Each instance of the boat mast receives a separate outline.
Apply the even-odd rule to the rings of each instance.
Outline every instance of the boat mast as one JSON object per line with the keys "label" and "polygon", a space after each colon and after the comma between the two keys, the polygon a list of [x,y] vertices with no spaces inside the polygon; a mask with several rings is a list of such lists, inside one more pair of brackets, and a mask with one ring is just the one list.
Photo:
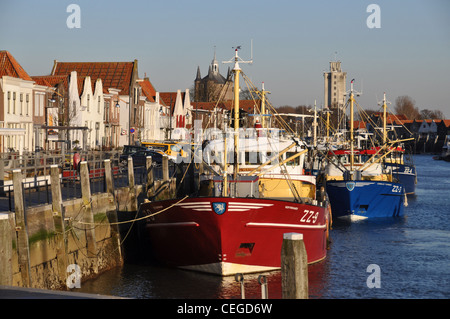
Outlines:
{"label": "boat mast", "polygon": [[315,99],[314,106],[314,112],[313,129],[313,144],[314,148],[317,147],[317,114],[316,101]]}
{"label": "boat mast", "polygon": [[223,182],[222,195],[223,197],[227,197],[228,195],[228,166],[227,159],[228,161],[227,146],[227,133],[228,127],[227,123],[228,119],[226,119],[225,124],[224,143],[224,169]]}
{"label": "boat mast", "polygon": [[353,172],[354,162],[354,138],[353,134],[354,126],[354,113],[353,115],[354,109],[354,100],[353,85],[354,79],[351,80],[350,101],[350,172]]}
{"label": "boat mast", "polygon": [[234,62],[234,66],[233,70],[234,74],[234,154],[235,152],[234,161],[235,161],[234,166],[234,178],[236,182],[239,170],[239,110],[239,80],[241,69],[239,65],[239,59],[241,63],[252,63],[252,60],[248,61],[244,61],[238,57],[238,50],[242,47],[238,46],[235,49],[235,55],[234,60],[229,61],[225,61],[222,63],[230,63]]}
{"label": "boat mast", "polygon": [[241,70],[239,65],[238,48],[235,48],[235,64],[233,69],[234,75],[234,146],[235,156],[234,175],[234,179],[236,182],[239,169],[239,79]]}
{"label": "boat mast", "polygon": [[329,141],[330,125],[330,114],[331,112],[329,108],[328,107],[324,110],[324,114],[325,112],[327,116],[326,125],[326,143],[330,142]]}
{"label": "boat mast", "polygon": [[262,82],[262,87],[261,96],[262,94],[261,101],[261,125],[264,130],[265,126],[265,94],[270,93],[268,94],[272,93],[268,91],[265,91],[264,86],[264,82]]}
{"label": "boat mast", "polygon": [[384,92],[383,103],[383,146],[386,142],[387,138],[386,121],[387,122],[386,114],[387,106],[386,95]]}

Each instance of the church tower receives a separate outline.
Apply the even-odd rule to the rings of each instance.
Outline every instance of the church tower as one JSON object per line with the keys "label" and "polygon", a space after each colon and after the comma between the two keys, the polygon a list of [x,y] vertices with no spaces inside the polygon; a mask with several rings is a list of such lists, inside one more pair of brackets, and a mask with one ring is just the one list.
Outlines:
{"label": "church tower", "polygon": [[231,100],[233,97],[233,87],[229,71],[226,78],[221,75],[219,71],[219,63],[216,58],[216,53],[214,50],[214,56],[208,70],[208,75],[203,78],[202,79],[199,66],[197,69],[197,74],[194,83],[195,84],[194,91],[194,98],[195,102],[214,102],[218,100],[221,95],[223,101],[227,100]]}

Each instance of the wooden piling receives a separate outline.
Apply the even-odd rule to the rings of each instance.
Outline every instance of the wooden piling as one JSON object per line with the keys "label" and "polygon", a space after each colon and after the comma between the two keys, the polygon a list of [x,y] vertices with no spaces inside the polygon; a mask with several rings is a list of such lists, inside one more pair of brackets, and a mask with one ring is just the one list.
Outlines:
{"label": "wooden piling", "polygon": [[133,211],[133,212],[138,210],[138,204],[137,200],[135,183],[134,170],[133,161],[131,157],[128,157],[128,181],[130,200],[130,204],[128,210],[129,211]]}
{"label": "wooden piling", "polygon": [[31,287],[30,260],[29,249],[29,245],[26,220],[25,215],[23,192],[22,183],[22,174],[20,169],[13,170],[14,203],[15,207],[15,220],[16,224],[17,244],[18,262],[21,275],[22,283],[22,287]]}
{"label": "wooden piling", "polygon": [[283,238],[281,257],[282,290],[282,299],[308,299],[308,274],[307,255],[302,234],[294,233],[284,233]]}
{"label": "wooden piling", "polygon": [[0,213],[0,285],[11,286],[12,284],[13,271],[12,270],[12,236],[11,221],[9,221],[13,219],[13,213]]}
{"label": "wooden piling", "polygon": [[84,206],[83,222],[86,223],[85,228],[86,239],[87,253],[87,257],[92,259],[91,262],[91,267],[96,275],[98,272],[98,267],[97,248],[95,232],[94,221],[91,202],[91,195],[90,186],[89,171],[88,166],[86,160],[80,163],[81,186],[83,206]]}
{"label": "wooden piling", "polygon": [[57,165],[51,165],[51,180],[52,202],[53,220],[56,233],[55,240],[56,238],[56,255],[57,259],[58,269],[59,278],[61,282],[66,283],[68,260],[68,256],[67,243],[68,245],[67,237],[65,229],[65,213],[63,203],[62,201],[61,186],[59,175],[59,169]]}
{"label": "wooden piling", "polygon": [[147,193],[147,198],[152,198],[155,194],[155,189],[153,171],[152,158],[151,156],[147,156],[146,159],[147,179],[147,183],[146,187]]}
{"label": "wooden piling", "polygon": [[163,181],[165,182],[169,181],[169,159],[167,155],[163,155],[162,159],[163,177]]}
{"label": "wooden piling", "polygon": [[163,172],[162,177],[162,182],[159,187],[162,190],[160,194],[159,199],[167,199],[172,198],[171,189],[172,182],[170,178],[169,171],[169,159],[167,155],[163,155],[162,160],[162,168]]}
{"label": "wooden piling", "polygon": [[105,173],[105,177],[106,187],[107,193],[111,194],[114,198],[115,196],[115,191],[112,172],[111,162],[109,159],[105,159],[104,161]]}
{"label": "wooden piling", "polygon": [[[118,250],[118,255],[120,259],[119,263],[123,263],[122,256],[120,238],[120,234],[119,227],[117,223],[118,219],[116,209],[111,211],[107,211],[106,213],[110,226],[111,237],[115,239],[113,243],[114,243],[115,249]],[[111,161],[108,159],[104,160],[105,174],[106,188],[108,193],[112,196],[112,200],[115,202],[116,198],[113,177],[112,172]]]}

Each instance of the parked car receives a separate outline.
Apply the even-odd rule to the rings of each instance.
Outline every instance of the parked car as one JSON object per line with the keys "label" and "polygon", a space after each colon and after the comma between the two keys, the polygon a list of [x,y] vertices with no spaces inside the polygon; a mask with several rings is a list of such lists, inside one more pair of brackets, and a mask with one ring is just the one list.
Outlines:
{"label": "parked car", "polygon": [[135,145],[125,145],[123,149],[122,155],[126,155],[127,156],[138,151],[147,150],[147,147],[143,146]]}
{"label": "parked car", "polygon": [[134,167],[145,166],[146,164],[146,160],[147,156],[151,156],[153,165],[158,166],[158,165],[162,165],[162,161],[163,153],[158,151],[152,150],[139,150],[136,152],[132,153],[128,155],[121,155],[120,158],[120,163],[123,165],[127,165],[128,157],[132,157]]}

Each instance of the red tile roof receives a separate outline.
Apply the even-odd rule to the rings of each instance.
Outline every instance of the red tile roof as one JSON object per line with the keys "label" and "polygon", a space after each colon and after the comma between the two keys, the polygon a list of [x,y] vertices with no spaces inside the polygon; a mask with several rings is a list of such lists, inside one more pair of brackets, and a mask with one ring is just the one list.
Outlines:
{"label": "red tile roof", "polygon": [[79,77],[90,76],[93,84],[99,77],[102,81],[104,89],[111,88],[116,88],[121,90],[119,95],[128,95],[134,67],[137,63],[137,59],[133,62],[61,62],[55,61],[54,66],[52,71],[52,75],[67,75],[76,70]]}
{"label": "red tile roof", "polygon": [[[47,86],[52,88],[61,83],[63,83],[64,86],[66,90],[68,90],[69,76],[67,75],[51,75],[47,76],[34,76],[30,77],[37,83],[35,84]],[[86,77],[87,76],[77,76],[77,80],[78,94],[81,96],[83,92],[84,84]],[[95,90],[95,83],[96,82],[91,80],[91,84],[92,92],[96,91]],[[105,87],[103,87],[103,93],[109,93]]]}
{"label": "red tile roof", "polygon": [[[163,101],[165,105],[170,106],[172,110],[175,106],[177,96],[177,92],[160,92],[160,100],[162,100]],[[181,92],[181,97],[183,105],[184,105],[185,92]]]}
{"label": "red tile roof", "polygon": [[366,127],[366,122],[362,121],[355,121],[353,122],[354,124],[354,129],[365,129]]}
{"label": "red tile roof", "polygon": [[444,124],[446,127],[450,127],[450,120],[442,120]]}
{"label": "red tile roof", "polygon": [[9,76],[17,78],[20,78],[24,80],[32,81],[32,79],[22,67],[8,51],[0,51],[0,78],[4,76]]}
{"label": "red tile roof", "polygon": [[138,82],[142,89],[142,92],[147,98],[150,102],[154,102],[155,101],[154,99],[156,95],[156,91],[151,83],[148,78],[145,78],[143,81],[139,82]]}
{"label": "red tile roof", "polygon": [[58,84],[62,82],[67,89],[68,85],[68,76],[64,75],[59,75],[61,76],[31,76],[32,80],[34,80],[36,84],[45,86],[50,87],[54,87]]}

